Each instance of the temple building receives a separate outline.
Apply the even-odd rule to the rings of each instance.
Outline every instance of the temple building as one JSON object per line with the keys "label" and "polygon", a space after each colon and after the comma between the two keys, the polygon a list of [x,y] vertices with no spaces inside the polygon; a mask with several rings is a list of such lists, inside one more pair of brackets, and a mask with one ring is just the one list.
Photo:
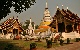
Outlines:
{"label": "temple building", "polygon": [[46,3],[46,7],[44,12],[43,19],[40,24],[39,27],[39,29],[43,28],[44,29],[48,29],[50,27],[48,25],[52,22],[52,18],[48,9],[47,2]]}
{"label": "temple building", "polygon": [[68,9],[68,8],[67,6],[67,10],[63,9],[63,5],[62,4],[62,9],[60,9],[57,5],[57,10],[53,18],[53,21],[49,26],[57,30],[55,31],[58,32],[70,32],[74,31],[72,32],[77,31],[78,32],[79,31],[78,26],[79,28],[80,18],[76,15],[78,14],[75,14]]}
{"label": "temple building", "polygon": [[26,28],[26,33],[29,35],[35,35],[34,31],[35,29],[35,23],[33,28],[32,24],[31,19],[30,17],[30,22],[28,28],[27,30]]}
{"label": "temple building", "polygon": [[12,19],[11,17],[5,21],[0,25],[0,33],[5,34],[3,35],[9,34],[9,33],[18,35],[22,33],[21,32],[25,31],[24,30],[21,25],[21,24],[19,20],[17,15],[17,18],[14,19],[14,16]]}

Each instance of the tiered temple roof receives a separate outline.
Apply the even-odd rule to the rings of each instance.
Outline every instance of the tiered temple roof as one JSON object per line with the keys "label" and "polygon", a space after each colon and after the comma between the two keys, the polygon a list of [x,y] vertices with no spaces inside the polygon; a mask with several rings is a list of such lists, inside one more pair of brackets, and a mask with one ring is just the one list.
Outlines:
{"label": "tiered temple roof", "polygon": [[3,30],[7,30],[11,28],[15,28],[14,24],[17,23],[16,27],[17,25],[18,27],[22,32],[24,30],[21,25],[21,24],[18,19],[18,16],[15,20],[13,16],[13,18],[10,17],[10,18],[3,22],[1,26],[1,27]]}
{"label": "tiered temple roof", "polygon": [[[77,15],[77,14],[74,13],[69,10],[67,6],[67,10],[63,9],[64,8],[60,9],[57,5],[57,10],[53,18],[53,20],[51,24],[49,26],[57,30],[55,31],[58,32],[65,32],[63,31],[67,32],[74,31],[79,30],[77,29],[80,23],[80,19]],[[72,30],[71,31],[71,29],[72,29]]]}
{"label": "tiered temple roof", "polygon": [[57,10],[53,18],[57,16],[57,15],[61,13],[64,17],[66,19],[72,22],[75,20],[75,22],[79,22],[79,18],[80,19],[77,15],[77,14],[72,13],[69,9],[65,10],[65,9],[60,10],[58,7]]}
{"label": "tiered temple roof", "polygon": [[51,27],[47,26],[52,22],[52,18],[48,9],[47,1],[46,0],[46,5],[44,13],[43,19],[40,24],[38,28],[40,29],[41,28],[46,29],[47,27],[47,29]]}

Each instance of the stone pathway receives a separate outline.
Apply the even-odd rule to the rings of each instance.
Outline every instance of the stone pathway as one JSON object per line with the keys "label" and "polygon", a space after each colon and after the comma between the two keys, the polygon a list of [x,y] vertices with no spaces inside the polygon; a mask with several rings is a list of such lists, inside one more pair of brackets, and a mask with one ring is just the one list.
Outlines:
{"label": "stone pathway", "polygon": [[73,42],[73,44],[69,44],[67,45],[54,48],[47,49],[50,50],[80,50],[80,42]]}
{"label": "stone pathway", "polygon": [[36,49],[39,50],[80,50],[80,42],[73,42],[73,44],[70,44],[58,47],[47,49]]}

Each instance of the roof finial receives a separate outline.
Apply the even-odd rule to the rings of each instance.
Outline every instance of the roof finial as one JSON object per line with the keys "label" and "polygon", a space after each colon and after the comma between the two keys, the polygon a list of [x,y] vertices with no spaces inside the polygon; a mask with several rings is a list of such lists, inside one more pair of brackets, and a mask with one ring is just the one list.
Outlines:
{"label": "roof finial", "polygon": [[11,18],[12,17],[8,18],[11,19]]}
{"label": "roof finial", "polygon": [[17,18],[15,19],[18,19],[18,15]]}
{"label": "roof finial", "polygon": [[67,8],[68,10],[68,7]]}
{"label": "roof finial", "polygon": [[34,30],[35,28],[35,22],[34,24]]}
{"label": "roof finial", "polygon": [[57,4],[57,8],[60,8],[58,6]]}
{"label": "roof finial", "polygon": [[31,16],[30,18],[30,25],[31,23]]}
{"label": "roof finial", "polygon": [[14,20],[14,15],[13,18]]}
{"label": "roof finial", "polygon": [[47,7],[48,9],[47,0],[46,1],[46,9]]}
{"label": "roof finial", "polygon": [[62,4],[62,8],[63,10],[63,6]]}

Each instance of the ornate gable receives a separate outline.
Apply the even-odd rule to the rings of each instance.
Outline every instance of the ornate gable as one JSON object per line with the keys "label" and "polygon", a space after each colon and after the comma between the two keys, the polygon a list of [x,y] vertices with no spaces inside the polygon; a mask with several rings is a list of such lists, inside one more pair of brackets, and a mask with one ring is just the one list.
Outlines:
{"label": "ornate gable", "polygon": [[18,19],[10,18],[8,19],[4,22],[2,24],[1,28],[3,29],[10,30],[15,28],[20,30],[18,31],[21,32],[25,30],[22,28],[20,23]]}

